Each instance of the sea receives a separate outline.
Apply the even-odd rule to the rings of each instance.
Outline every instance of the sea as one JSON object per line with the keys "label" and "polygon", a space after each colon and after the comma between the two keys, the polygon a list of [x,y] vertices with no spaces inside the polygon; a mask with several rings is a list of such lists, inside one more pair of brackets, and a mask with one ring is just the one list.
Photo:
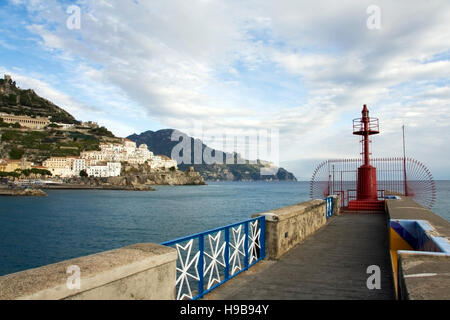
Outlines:
{"label": "sea", "polygon": [[[309,182],[211,182],[203,186],[157,186],[155,191],[81,190],[46,190],[48,197],[0,197],[0,276],[61,261],[117,248],[137,243],[148,242],[157,243],[249,219],[254,214],[309,200]],[[432,211],[450,222],[450,181],[436,181],[437,199]]]}

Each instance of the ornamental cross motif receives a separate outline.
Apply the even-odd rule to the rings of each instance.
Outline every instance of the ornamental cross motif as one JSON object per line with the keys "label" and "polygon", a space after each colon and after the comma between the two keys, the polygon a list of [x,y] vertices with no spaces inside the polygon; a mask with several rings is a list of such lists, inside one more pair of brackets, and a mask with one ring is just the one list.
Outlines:
{"label": "ornamental cross motif", "polygon": [[231,268],[231,274],[233,274],[237,271],[242,269],[240,255],[245,256],[244,247],[245,234],[241,236],[242,229],[242,225],[241,225],[237,228],[231,228],[232,232],[233,240],[234,241],[230,242],[230,247],[233,248],[230,258]]}
{"label": "ornamental cross motif", "polygon": [[[214,237],[209,234],[208,237],[211,253],[210,255],[206,250],[204,253],[207,257],[211,259],[209,265],[205,269],[205,273],[204,271],[205,278],[209,275],[207,289],[211,288],[215,282],[220,283],[221,279],[220,278],[219,265],[225,268],[225,259],[224,254],[226,242],[224,241],[220,246],[220,238],[222,232],[220,231]],[[205,260],[205,267],[206,265],[206,258]]]}
{"label": "ornamental cross motif", "polygon": [[[191,239],[184,247],[176,243],[176,247],[178,254],[178,260],[180,264],[180,268],[175,268],[181,273],[177,279],[176,284],[177,285],[179,284],[177,295],[177,300],[182,300],[186,297],[192,299],[192,293],[189,282],[189,278],[199,281],[198,267],[198,263],[199,257],[200,252],[197,252],[191,259],[191,254],[193,242],[194,239]],[[194,274],[189,273],[189,270],[193,264],[195,272]],[[184,260],[181,251],[186,252]],[[183,290],[185,288],[188,290]],[[184,292],[187,291],[187,293]]]}
{"label": "ornamental cross motif", "polygon": [[258,222],[257,220],[253,222],[250,222],[250,227],[251,231],[249,235],[249,239],[250,241],[248,251],[249,249],[249,264],[253,263],[252,262],[257,260],[259,255],[260,249],[260,236],[261,230],[258,226]]}

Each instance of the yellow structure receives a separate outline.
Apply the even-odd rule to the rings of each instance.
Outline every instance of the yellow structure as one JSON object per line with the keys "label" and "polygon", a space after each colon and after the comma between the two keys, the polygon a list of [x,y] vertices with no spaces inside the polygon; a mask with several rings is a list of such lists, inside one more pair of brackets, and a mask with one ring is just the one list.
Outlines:
{"label": "yellow structure", "polygon": [[46,160],[43,162],[43,166],[47,168],[52,174],[53,176],[57,176],[66,177],[72,176],[72,163],[75,159],[76,158],[62,157],[50,157],[50,158]]}
{"label": "yellow structure", "polygon": [[62,169],[67,167],[68,165],[70,168],[70,163],[66,157],[50,157],[50,158],[46,160],[43,162],[43,166],[47,167],[49,169]]}
{"label": "yellow structure", "polygon": [[12,160],[0,159],[0,171],[5,172],[13,172],[18,169],[24,170],[26,169],[30,169],[32,165],[33,164],[29,162],[24,159],[18,160]]}
{"label": "yellow structure", "polygon": [[393,272],[394,280],[394,284],[396,296],[398,295],[398,287],[397,289],[398,281],[398,266],[397,251],[400,250],[414,250],[392,227],[390,227],[390,254]]}
{"label": "yellow structure", "polygon": [[12,115],[4,113],[0,113],[0,118],[2,118],[5,123],[19,123],[21,126],[33,129],[41,129],[45,127],[50,124],[50,120],[47,118],[42,117],[38,117],[34,118],[26,116],[20,116]]}

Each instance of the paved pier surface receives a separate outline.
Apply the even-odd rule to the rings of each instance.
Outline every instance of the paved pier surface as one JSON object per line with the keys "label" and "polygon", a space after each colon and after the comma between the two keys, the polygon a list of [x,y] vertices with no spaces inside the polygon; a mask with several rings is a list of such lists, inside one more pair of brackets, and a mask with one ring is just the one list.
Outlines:
{"label": "paved pier surface", "polygon": [[[204,298],[221,300],[232,299],[315,299],[394,299],[394,292],[389,253],[389,247],[386,214],[345,214],[340,216],[332,217],[326,225],[303,242],[284,255],[277,261],[263,261],[210,293]],[[368,290],[366,283],[369,276],[366,272],[369,265],[378,265],[381,270],[381,290]]]}

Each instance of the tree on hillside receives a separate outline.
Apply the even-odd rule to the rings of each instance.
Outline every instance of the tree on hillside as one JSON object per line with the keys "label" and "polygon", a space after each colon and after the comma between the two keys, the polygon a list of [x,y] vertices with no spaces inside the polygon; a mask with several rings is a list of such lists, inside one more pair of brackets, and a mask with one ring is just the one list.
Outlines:
{"label": "tree on hillside", "polygon": [[87,170],[81,170],[79,174],[81,178],[82,177],[88,177],[88,175],[86,171]]}
{"label": "tree on hillside", "polygon": [[114,137],[114,134],[107,129],[107,128],[103,126],[98,128],[93,128],[89,130],[89,133],[100,136]]}
{"label": "tree on hillside", "polygon": [[4,122],[3,120],[4,119],[0,117],[0,127],[8,127],[11,125],[9,124]]}
{"label": "tree on hillside", "polygon": [[11,159],[21,159],[24,153],[24,150],[14,147],[10,150],[9,155]]}

